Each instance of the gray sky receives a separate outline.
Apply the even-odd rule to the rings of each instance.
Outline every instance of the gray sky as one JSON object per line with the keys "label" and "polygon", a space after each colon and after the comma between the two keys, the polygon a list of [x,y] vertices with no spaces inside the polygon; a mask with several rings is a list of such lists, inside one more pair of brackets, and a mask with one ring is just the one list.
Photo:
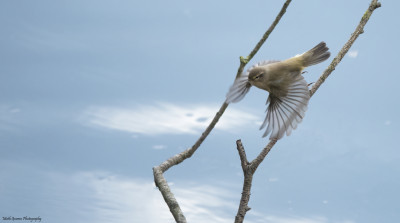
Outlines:
{"label": "gray sky", "polygon": [[[218,110],[236,73],[240,57],[248,54],[279,12],[283,1],[117,1],[25,1],[0,1],[0,4],[0,171],[0,222],[9,222],[2,217],[41,217],[43,222],[174,222],[153,182],[152,167],[193,144]],[[302,223],[360,223],[393,222],[399,219],[400,155],[398,148],[400,104],[396,90],[400,75],[394,66],[398,63],[400,20],[396,19],[400,5],[399,1],[382,1],[382,7],[375,11],[362,34],[336,69],[311,100],[304,120],[294,132],[277,143],[255,175],[247,222]],[[166,172],[166,176],[189,222],[232,222],[238,206],[243,179],[235,142],[240,137],[251,160],[269,142],[258,129],[265,116],[267,93],[254,88],[240,103],[230,105],[212,133],[192,158]],[[328,61],[307,69],[305,78],[309,83],[316,80],[353,32],[370,1],[313,1],[292,1],[280,23],[250,64],[267,59],[282,60],[304,52],[322,41],[326,42],[333,56]]]}

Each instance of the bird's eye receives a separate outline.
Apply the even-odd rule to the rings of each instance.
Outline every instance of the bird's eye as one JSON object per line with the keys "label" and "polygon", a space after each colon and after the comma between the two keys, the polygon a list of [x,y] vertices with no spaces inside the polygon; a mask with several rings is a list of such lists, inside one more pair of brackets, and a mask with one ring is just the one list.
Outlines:
{"label": "bird's eye", "polygon": [[258,80],[261,76],[262,77],[263,74],[262,73],[260,74],[256,76],[255,76],[254,80]]}

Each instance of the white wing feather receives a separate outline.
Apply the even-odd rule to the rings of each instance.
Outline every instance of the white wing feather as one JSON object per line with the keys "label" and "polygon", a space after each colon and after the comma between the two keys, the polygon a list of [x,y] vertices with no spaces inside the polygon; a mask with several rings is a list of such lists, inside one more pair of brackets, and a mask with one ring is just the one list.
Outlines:
{"label": "white wing feather", "polygon": [[307,83],[301,75],[298,75],[293,83],[289,86],[287,95],[283,97],[275,97],[270,95],[267,101],[267,114],[265,119],[260,128],[260,130],[267,126],[266,130],[263,136],[264,137],[271,133],[270,138],[271,139],[275,138],[279,139],[283,137],[286,131],[287,136],[291,135],[292,130],[296,129],[298,125],[304,117],[308,104],[310,97],[309,91]]}

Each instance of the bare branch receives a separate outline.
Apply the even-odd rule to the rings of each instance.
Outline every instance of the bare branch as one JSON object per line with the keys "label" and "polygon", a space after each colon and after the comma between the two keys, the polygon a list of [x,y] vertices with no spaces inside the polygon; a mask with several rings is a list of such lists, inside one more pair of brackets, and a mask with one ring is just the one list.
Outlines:
{"label": "bare branch", "polygon": [[158,166],[153,167],[153,173],[156,185],[159,189],[163,196],[163,197],[175,219],[176,222],[181,223],[185,223],[186,219],[180,207],[173,194],[170,190],[169,186],[163,175],[163,173],[169,169],[169,168],[182,162],[188,158],[190,158],[212,130],[228,106],[228,104],[224,103],[216,114],[209,126],[206,129],[192,147],[180,153],[175,155],[162,163]]}
{"label": "bare branch", "polygon": [[380,7],[381,3],[376,0],[372,0],[367,10],[362,17],[360,22],[355,30],[352,34],[350,38],[342,48],[338,54],[327,68],[320,77],[316,83],[315,83],[310,91],[311,97],[316,92],[321,85],[328,77],[339,63],[351,47],[360,34],[364,33],[364,27],[368,21],[374,10]]}
{"label": "bare branch", "polygon": [[247,206],[250,199],[252,182],[253,176],[260,163],[261,163],[277,141],[278,140],[274,139],[269,142],[269,143],[255,159],[250,163],[247,160],[245,150],[242,144],[241,140],[237,140],[237,149],[239,153],[240,158],[244,176],[244,181],[243,185],[242,194],[239,207],[237,214],[235,218],[235,223],[239,223],[243,222],[246,212],[251,209]]}
{"label": "bare branch", "polygon": [[236,141],[237,147],[238,152],[240,157],[242,169],[243,170],[244,178],[242,193],[242,194],[239,207],[237,214],[235,218],[235,223],[238,222],[243,222],[244,217],[246,213],[246,212],[251,209],[247,206],[250,198],[250,194],[252,183],[253,174],[250,170],[249,168],[250,164],[247,159],[245,150],[242,144],[240,139]]}
{"label": "bare branch", "polygon": [[285,13],[287,8],[291,2],[291,0],[287,0],[282,7],[279,13],[276,17],[274,21],[270,26],[263,36],[256,45],[254,49],[251,52],[246,58],[242,57],[240,57],[240,64],[236,77],[237,78],[240,76],[243,71],[243,70],[247,63],[251,60],[261,47],[267,39],[274,29],[279,22],[282,17]]}
{"label": "bare branch", "polygon": [[244,218],[246,214],[251,208],[247,206],[250,198],[253,175],[253,174],[248,173],[248,171],[244,171],[244,181],[243,185],[242,194],[239,207],[237,214],[235,218],[235,223],[243,222]]}
{"label": "bare branch", "polygon": [[238,152],[240,157],[241,163],[241,165],[244,172],[247,167],[247,166],[249,163],[247,159],[246,153],[240,139],[236,141],[237,147]]}
{"label": "bare branch", "polygon": [[[244,174],[244,181],[241,200],[237,214],[235,219],[235,223],[242,223],[244,219],[246,213],[249,209],[248,204],[249,201],[253,175],[261,162],[263,161],[277,141],[276,139],[272,139],[268,144],[254,160],[250,164],[246,161],[245,168],[243,165],[243,160],[242,156],[245,154],[245,150],[240,140],[237,141],[237,145],[241,162],[242,167]],[[376,0],[372,0],[369,6],[367,11],[363,15],[359,24],[353,33],[350,38],[342,48],[338,54],[333,60],[314,85],[310,91],[311,98],[313,96],[320,86],[332,72],[342,59],[348,51],[359,35],[364,32],[364,27],[368,21],[374,10],[380,7],[382,5]]]}
{"label": "bare branch", "polygon": [[184,223],[186,222],[186,218],[185,217],[180,209],[179,205],[169,187],[166,180],[163,175],[163,172],[159,169],[162,169],[158,167],[154,167],[156,168],[153,168],[154,174],[154,178],[156,186],[158,187],[161,192],[163,196],[165,201],[170,209],[170,211],[173,215],[175,219],[176,222],[180,223]]}
{"label": "bare branch", "polygon": [[260,164],[264,159],[270,151],[277,141],[277,139],[272,139],[256,158],[251,162],[251,168],[253,172],[254,173]]}
{"label": "bare branch", "polygon": [[[173,194],[170,190],[169,186],[167,182],[163,176],[163,173],[171,167],[178,164],[191,157],[201,144],[206,138],[215,126],[219,119],[221,117],[228,106],[228,104],[224,102],[212,121],[206,129],[192,147],[168,159],[158,166],[153,167],[153,173],[155,180],[156,185],[159,189],[170,210],[174,217],[176,222],[185,223],[186,219],[180,207]],[[240,65],[238,69],[237,77],[242,73],[245,66],[253,57],[258,51],[274,29],[286,11],[286,9],[291,1],[292,0],[287,0],[284,4],[282,8],[274,21],[258,43],[248,56],[246,58],[240,57]]]}

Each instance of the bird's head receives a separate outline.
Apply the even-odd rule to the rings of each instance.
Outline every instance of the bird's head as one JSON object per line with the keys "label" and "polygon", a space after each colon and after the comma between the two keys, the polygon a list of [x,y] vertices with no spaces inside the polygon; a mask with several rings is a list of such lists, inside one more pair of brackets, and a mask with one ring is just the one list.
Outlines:
{"label": "bird's head", "polygon": [[252,69],[251,70],[249,73],[248,80],[250,84],[259,88],[264,88],[265,83],[267,80],[268,70],[263,67],[256,67]]}

